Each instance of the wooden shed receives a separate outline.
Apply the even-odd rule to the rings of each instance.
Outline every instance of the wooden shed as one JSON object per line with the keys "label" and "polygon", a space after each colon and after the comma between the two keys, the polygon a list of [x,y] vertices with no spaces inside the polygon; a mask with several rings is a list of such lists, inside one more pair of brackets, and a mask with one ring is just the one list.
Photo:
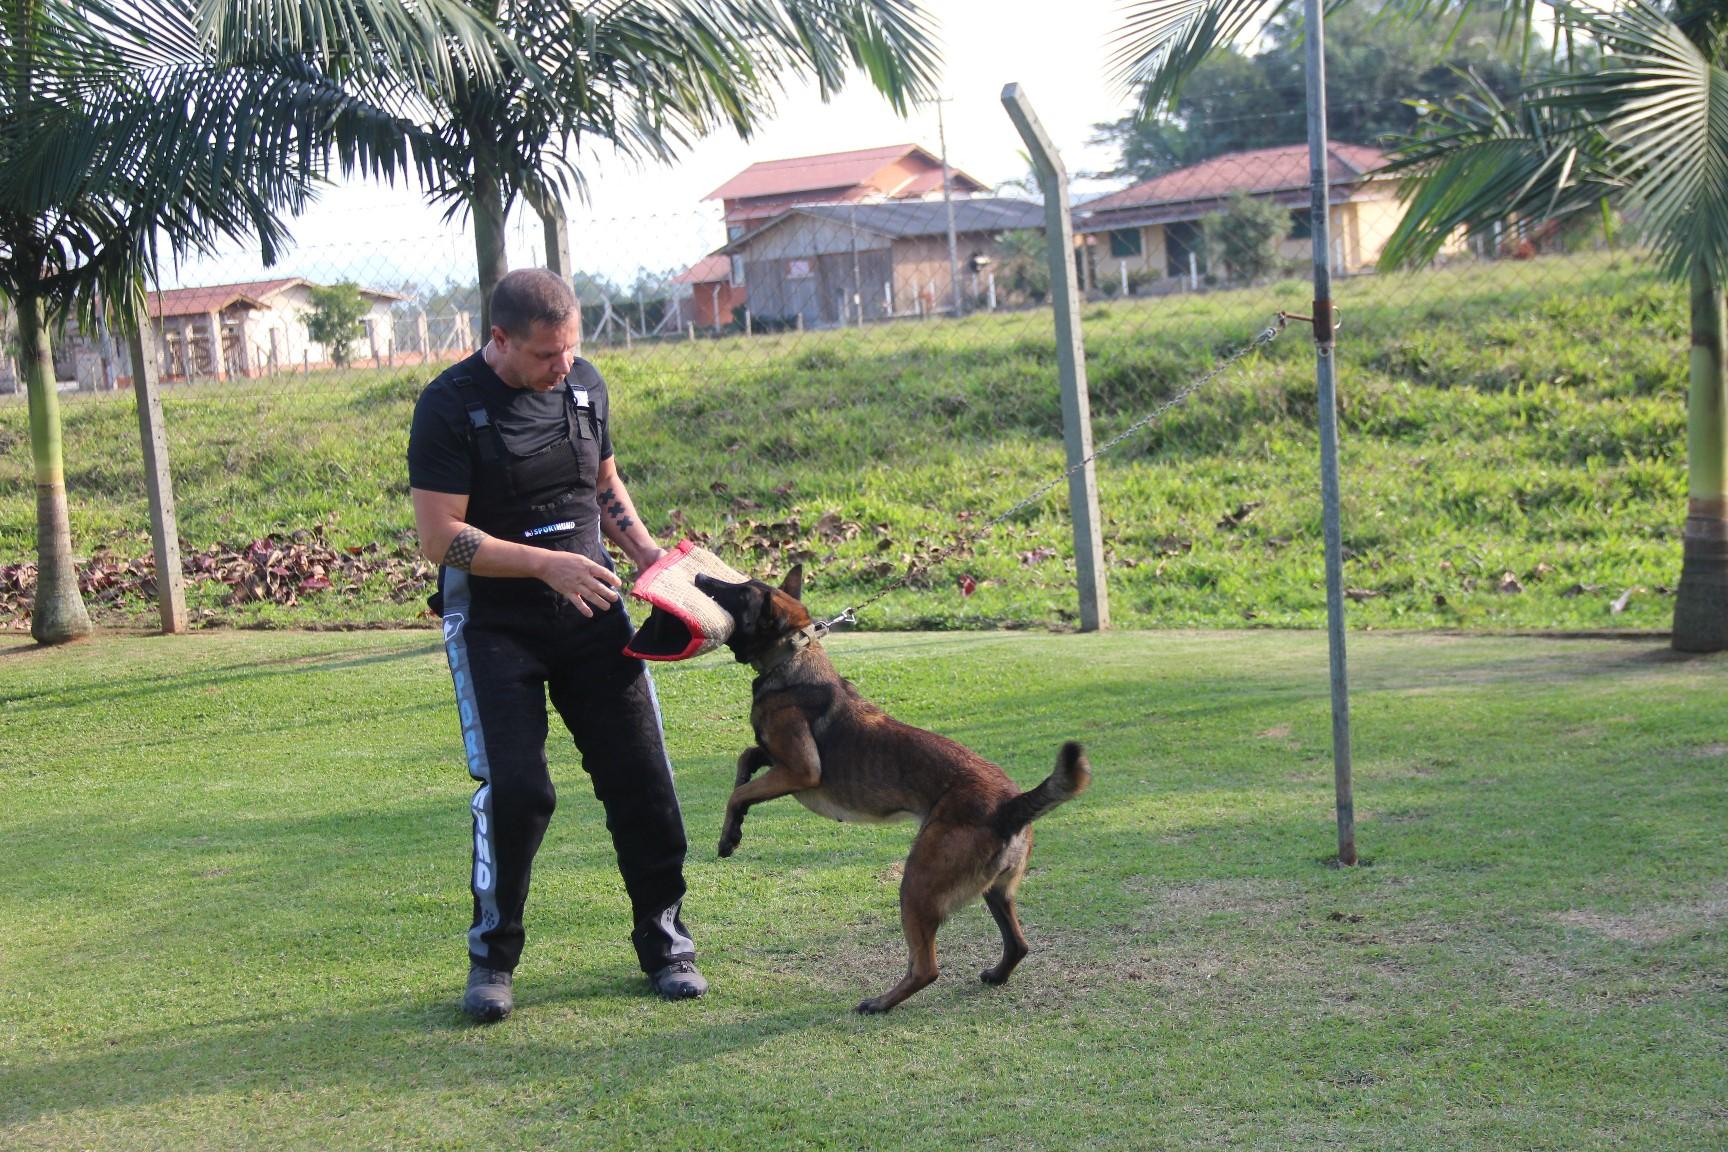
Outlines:
{"label": "wooden shed", "polygon": [[[715,253],[740,259],[753,317],[814,327],[952,310],[954,296],[949,255],[947,206],[938,201],[893,201],[878,204],[801,205],[771,218]],[[984,290],[982,269],[997,256],[997,242],[1004,233],[1043,227],[1042,206],[1026,201],[1003,198],[969,198],[952,202],[961,294],[974,298]]]}

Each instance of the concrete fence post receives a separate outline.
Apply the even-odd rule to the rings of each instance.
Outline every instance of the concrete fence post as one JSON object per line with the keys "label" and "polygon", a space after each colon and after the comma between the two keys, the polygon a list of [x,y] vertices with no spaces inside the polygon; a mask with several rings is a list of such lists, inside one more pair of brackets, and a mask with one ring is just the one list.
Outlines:
{"label": "concrete fence post", "polygon": [[1076,280],[1072,226],[1065,168],[1056,150],[1017,83],[1005,86],[1001,99],[1020,134],[1035,165],[1044,197],[1048,251],[1067,463],[1074,471],[1069,480],[1069,504],[1073,527],[1081,626],[1086,632],[1109,629],[1109,615],[1094,464],[1089,461],[1092,451],[1089,399]]}
{"label": "concrete fence post", "polygon": [[188,627],[175,506],[169,464],[169,456],[160,395],[160,373],[156,339],[146,315],[135,316],[128,336],[134,394],[137,408],[150,513],[159,613],[164,634],[184,633]]}

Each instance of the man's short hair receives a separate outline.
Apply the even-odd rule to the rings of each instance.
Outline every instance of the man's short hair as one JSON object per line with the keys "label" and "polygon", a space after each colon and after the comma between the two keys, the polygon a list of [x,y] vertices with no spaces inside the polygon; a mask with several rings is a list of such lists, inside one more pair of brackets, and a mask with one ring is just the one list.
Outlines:
{"label": "man's short hair", "polygon": [[565,323],[577,307],[574,295],[569,285],[555,273],[542,267],[510,271],[498,281],[490,299],[490,323],[513,337],[527,337],[536,323],[558,327]]}

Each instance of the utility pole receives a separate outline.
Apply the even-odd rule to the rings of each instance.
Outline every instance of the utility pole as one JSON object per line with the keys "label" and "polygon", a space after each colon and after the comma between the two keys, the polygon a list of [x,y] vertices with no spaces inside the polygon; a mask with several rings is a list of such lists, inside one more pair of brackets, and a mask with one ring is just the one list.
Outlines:
{"label": "utility pole", "polygon": [[946,214],[948,252],[949,256],[951,293],[953,301],[953,314],[957,317],[964,315],[959,269],[955,218],[951,192],[951,178],[945,139],[945,125],[942,107],[947,99],[939,97],[936,101],[938,119],[942,174],[942,191]]}

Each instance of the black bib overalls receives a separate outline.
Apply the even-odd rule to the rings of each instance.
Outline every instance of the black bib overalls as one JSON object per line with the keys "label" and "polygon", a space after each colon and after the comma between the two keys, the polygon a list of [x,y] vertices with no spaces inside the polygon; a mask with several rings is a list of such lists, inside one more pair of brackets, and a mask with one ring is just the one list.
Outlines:
{"label": "black bib overalls", "polygon": [[[514,970],[524,944],[523,920],[532,864],[556,804],[545,751],[548,697],[573,738],[606,819],[633,912],[632,940],[641,968],[649,973],[696,952],[680,918],[686,840],[652,682],[642,662],[622,655],[633,629],[620,601],[590,618],[539,580],[474,576],[446,567],[434,603],[443,625],[470,776],[480,783],[473,797],[473,919],[467,942],[472,961],[493,969]],[[456,382],[468,411],[475,467],[466,521],[495,537],[529,545],[575,551],[610,566],[601,538],[596,493],[603,416],[573,384],[565,386],[567,435],[533,455],[516,455],[491,418],[479,388],[460,378]]]}

